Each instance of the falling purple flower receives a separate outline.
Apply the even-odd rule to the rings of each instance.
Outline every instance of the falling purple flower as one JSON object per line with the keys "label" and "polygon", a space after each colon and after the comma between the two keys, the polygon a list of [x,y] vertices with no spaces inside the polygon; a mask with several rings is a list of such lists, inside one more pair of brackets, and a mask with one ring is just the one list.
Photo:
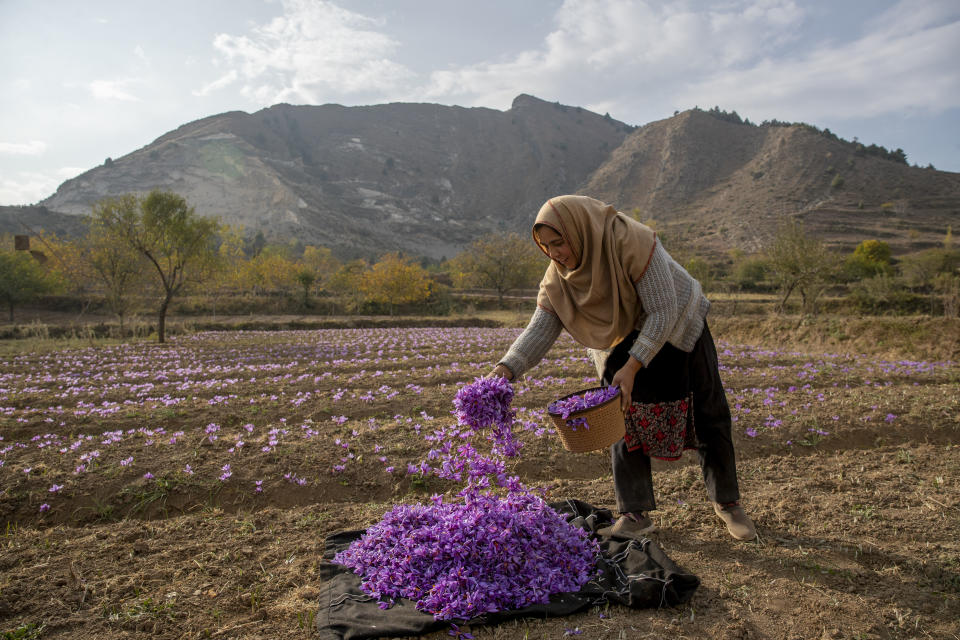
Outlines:
{"label": "falling purple flower", "polygon": [[475,429],[480,429],[512,422],[515,412],[510,405],[514,396],[513,386],[504,378],[496,376],[488,378],[478,378],[472,383],[461,388],[457,393],[454,400],[455,415],[460,423]]}

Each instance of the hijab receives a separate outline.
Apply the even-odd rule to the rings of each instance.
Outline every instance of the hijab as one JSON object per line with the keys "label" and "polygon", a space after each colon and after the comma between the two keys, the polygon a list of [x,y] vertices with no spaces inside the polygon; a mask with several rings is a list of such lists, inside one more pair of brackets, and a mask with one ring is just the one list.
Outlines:
{"label": "hijab", "polygon": [[635,286],[646,270],[655,247],[656,237],[652,229],[617,211],[611,206],[586,196],[566,195],[549,199],[540,209],[534,224],[533,238],[544,253],[548,253],[537,237],[536,226],[546,225],[563,237],[572,252],[576,266],[569,269],[552,260],[540,284],[537,302],[539,306],[558,316],[564,327],[579,343],[594,349],[608,349],[621,341],[635,328],[641,312],[641,307]]}

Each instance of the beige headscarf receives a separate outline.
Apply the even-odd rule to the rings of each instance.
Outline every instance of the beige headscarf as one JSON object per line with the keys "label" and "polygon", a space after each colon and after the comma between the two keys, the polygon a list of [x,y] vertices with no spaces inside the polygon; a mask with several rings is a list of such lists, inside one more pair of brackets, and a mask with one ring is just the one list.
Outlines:
{"label": "beige headscarf", "polygon": [[[585,346],[595,349],[608,349],[621,341],[635,328],[641,309],[635,287],[647,268],[656,243],[655,231],[617,211],[611,206],[586,196],[565,195],[549,199],[540,209],[534,225],[546,224],[564,238],[574,255],[576,266],[570,270],[552,260],[541,282],[537,301],[539,306],[557,315],[571,336]],[[541,250],[548,253],[533,231],[534,238]]]}

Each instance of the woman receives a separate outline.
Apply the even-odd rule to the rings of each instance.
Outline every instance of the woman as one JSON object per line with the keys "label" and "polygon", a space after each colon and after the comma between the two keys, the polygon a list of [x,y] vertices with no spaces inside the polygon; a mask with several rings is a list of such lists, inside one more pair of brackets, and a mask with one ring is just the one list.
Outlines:
{"label": "woman", "polygon": [[648,514],[655,509],[650,456],[677,460],[685,447],[697,449],[708,495],[733,538],[747,541],[756,537],[754,525],[740,506],[730,414],[719,374],[715,346],[705,320],[710,305],[697,281],[670,257],[657,240],[654,231],[597,200],[585,196],[567,195],[551,198],[539,211],[533,229],[534,240],[551,260],[540,285],[536,309],[528,325],[490,374],[514,380],[539,362],[564,328],[588,350],[604,383],[619,386],[627,425],[626,436],[610,447],[617,507],[621,515],[608,532],[613,535],[638,538],[656,528]]}

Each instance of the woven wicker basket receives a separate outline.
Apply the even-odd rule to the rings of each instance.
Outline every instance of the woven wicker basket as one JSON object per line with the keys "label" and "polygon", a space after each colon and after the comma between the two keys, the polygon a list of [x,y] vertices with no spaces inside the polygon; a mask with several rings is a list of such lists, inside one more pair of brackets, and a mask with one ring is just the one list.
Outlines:
{"label": "woven wicker basket", "polygon": [[[558,413],[548,412],[556,427],[564,448],[572,452],[585,452],[607,448],[625,435],[624,415],[620,407],[620,394],[603,403],[571,414],[565,419]],[[567,424],[567,420],[575,418],[585,418],[588,426],[572,426]],[[558,399],[563,400],[575,395],[582,395],[588,392],[602,389],[602,386],[576,392]]]}

